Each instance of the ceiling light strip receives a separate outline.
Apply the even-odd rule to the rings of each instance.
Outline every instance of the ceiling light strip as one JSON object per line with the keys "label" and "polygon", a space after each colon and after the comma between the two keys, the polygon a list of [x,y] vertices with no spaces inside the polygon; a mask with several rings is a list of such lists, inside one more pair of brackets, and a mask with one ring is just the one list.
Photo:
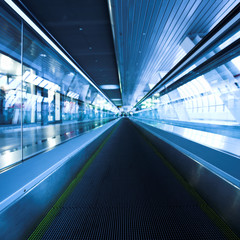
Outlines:
{"label": "ceiling light strip", "polygon": [[117,55],[118,57],[118,53],[116,49],[117,49],[117,43],[115,37],[116,36],[114,26],[114,20],[112,7],[111,2],[111,0],[108,0],[108,7],[110,18],[111,27],[113,39],[115,53],[115,57],[117,64],[118,73],[118,77],[120,89],[121,96],[123,95],[121,77],[120,67],[118,66],[120,66],[119,61]]}
{"label": "ceiling light strip", "polygon": [[116,108],[116,107],[108,97],[106,97],[104,93],[89,79],[87,75],[86,75],[80,70],[78,66],[73,63],[56,45],[38,26],[16,5],[12,0],[4,0],[19,16],[35,30],[48,44],[64,58],[70,65],[86,79],[90,84],[102,94],[104,98],[108,101]]}

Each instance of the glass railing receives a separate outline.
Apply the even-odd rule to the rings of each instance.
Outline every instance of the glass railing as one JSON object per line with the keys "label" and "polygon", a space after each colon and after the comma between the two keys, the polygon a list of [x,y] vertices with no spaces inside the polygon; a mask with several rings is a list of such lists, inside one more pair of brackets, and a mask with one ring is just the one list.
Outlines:
{"label": "glass railing", "polygon": [[[186,71],[179,71],[179,74],[167,79],[167,84],[155,88],[155,90],[146,95],[145,99],[137,104],[135,109],[129,114],[135,119],[163,130],[169,132],[176,134],[190,140],[231,155],[237,158],[240,157],[239,145],[240,141],[240,45],[239,17],[239,13],[234,15],[235,22],[231,21],[230,30],[224,26],[224,31],[230,35],[215,39],[214,35],[210,36],[214,39],[214,47],[210,44],[212,46],[211,51],[202,48],[203,55],[197,61],[192,63]],[[218,28],[220,32],[224,33],[221,28]],[[207,44],[206,49],[211,49]],[[236,164],[233,168],[237,168]]]}
{"label": "glass railing", "polygon": [[116,118],[117,109],[103,94],[85,73],[54,44],[51,39],[44,37],[45,35],[38,32],[24,20],[4,2],[0,2],[0,9],[0,114],[0,171],[5,169],[47,149],[51,148],[62,142],[103,124]]}

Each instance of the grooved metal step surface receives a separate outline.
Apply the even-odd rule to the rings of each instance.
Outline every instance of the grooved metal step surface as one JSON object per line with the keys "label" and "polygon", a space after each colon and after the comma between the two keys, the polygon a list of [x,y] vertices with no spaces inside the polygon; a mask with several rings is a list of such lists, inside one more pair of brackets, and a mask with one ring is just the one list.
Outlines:
{"label": "grooved metal step surface", "polygon": [[196,239],[226,239],[222,232],[204,210],[204,204],[196,200],[194,196],[187,191],[186,188],[165,165],[161,159],[134,126],[128,119],[122,119],[119,124],[101,150],[97,155],[72,192],[60,207],[55,207],[51,210],[54,216],[54,218],[41,236],[36,232],[32,237],[38,239],[41,237],[43,239]]}

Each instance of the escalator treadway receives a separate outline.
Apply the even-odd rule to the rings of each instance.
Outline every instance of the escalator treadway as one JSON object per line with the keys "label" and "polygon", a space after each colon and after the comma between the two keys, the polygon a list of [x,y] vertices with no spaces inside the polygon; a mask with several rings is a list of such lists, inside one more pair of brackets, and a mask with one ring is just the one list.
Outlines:
{"label": "escalator treadway", "polygon": [[55,206],[51,209],[52,213],[52,217],[46,216],[33,233],[29,239],[196,239],[228,239],[222,230],[203,209],[204,205],[193,196],[165,164],[143,137],[131,121],[125,118],[121,120],[104,145],[87,169],[74,189],[64,200],[59,206]]}

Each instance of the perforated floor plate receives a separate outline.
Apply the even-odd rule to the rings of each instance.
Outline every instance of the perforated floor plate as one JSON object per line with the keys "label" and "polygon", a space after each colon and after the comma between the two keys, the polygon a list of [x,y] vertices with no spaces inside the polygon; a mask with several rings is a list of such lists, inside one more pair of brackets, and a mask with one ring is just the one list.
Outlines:
{"label": "perforated floor plate", "polygon": [[216,226],[214,222],[204,212],[199,204],[192,195],[188,193],[184,187],[163,163],[133,126],[129,120],[122,120],[120,124],[93,162],[63,206],[45,233],[42,239],[161,239],[195,239],[193,240],[202,239],[225,239],[222,233]]}

